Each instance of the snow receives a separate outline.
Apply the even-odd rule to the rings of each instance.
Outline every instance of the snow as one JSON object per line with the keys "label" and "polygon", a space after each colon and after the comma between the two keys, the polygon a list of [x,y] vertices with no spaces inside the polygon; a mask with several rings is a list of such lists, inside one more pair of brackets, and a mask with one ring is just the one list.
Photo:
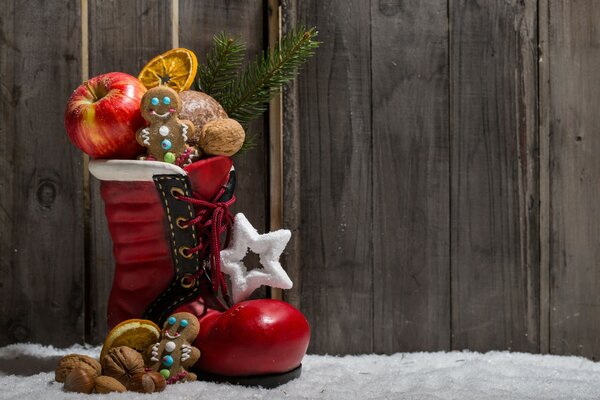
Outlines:
{"label": "snow", "polygon": [[[309,355],[305,358],[301,377],[275,389],[250,388],[201,382],[188,383],[168,386],[164,392],[150,395],[132,393],[101,395],[90,395],[90,399],[237,399],[382,399],[462,399],[598,399],[600,395],[600,365],[584,358],[501,352],[480,353],[468,352],[445,353],[405,353],[388,356],[372,355],[338,357]],[[62,385],[53,381],[54,372],[38,372],[53,370],[60,356],[70,353],[80,353],[97,356],[99,348],[78,345],[69,349],[59,349],[32,344],[15,344],[0,349],[0,399],[80,399],[88,396],[63,392]]]}

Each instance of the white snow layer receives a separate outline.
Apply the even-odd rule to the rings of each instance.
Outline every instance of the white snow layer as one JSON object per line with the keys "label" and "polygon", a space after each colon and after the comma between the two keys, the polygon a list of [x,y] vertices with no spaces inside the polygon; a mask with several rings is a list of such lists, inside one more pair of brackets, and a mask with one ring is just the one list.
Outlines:
{"label": "white snow layer", "polygon": [[[450,399],[600,399],[600,365],[584,358],[501,352],[492,352],[484,354],[469,352],[451,352],[447,353],[400,353],[389,356],[371,355],[338,357],[309,355],[304,359],[302,377],[274,389],[251,388],[201,382],[169,385],[164,392],[147,395],[132,393],[97,395],[89,395],[90,399],[217,399],[221,400],[262,399]],[[89,398],[86,395],[62,392],[62,385],[53,381],[54,375],[53,370],[60,356],[71,353],[98,355],[100,348],[77,346],[64,350],[33,344],[17,344],[0,348],[0,399],[29,399],[44,400]]]}

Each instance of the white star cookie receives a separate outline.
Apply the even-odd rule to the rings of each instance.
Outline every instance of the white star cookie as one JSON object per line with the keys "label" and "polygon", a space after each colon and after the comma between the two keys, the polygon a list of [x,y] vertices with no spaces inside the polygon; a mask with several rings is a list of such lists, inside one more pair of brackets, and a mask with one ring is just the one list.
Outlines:
{"label": "white star cookie", "polygon": [[[247,298],[254,290],[263,285],[284,289],[291,289],[293,284],[289,277],[280,264],[279,259],[282,253],[291,237],[291,232],[284,229],[260,235],[242,213],[238,213],[235,217],[231,243],[229,247],[221,251],[221,268],[224,273],[230,276],[232,283],[232,296],[235,303],[239,302]],[[263,269],[255,269],[248,272],[243,260],[249,249],[258,255]]]}

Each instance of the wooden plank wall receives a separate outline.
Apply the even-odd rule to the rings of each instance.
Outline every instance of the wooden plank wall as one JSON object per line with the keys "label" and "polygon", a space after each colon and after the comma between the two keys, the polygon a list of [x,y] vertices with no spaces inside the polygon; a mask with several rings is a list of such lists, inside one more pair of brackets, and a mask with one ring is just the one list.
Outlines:
{"label": "wooden plank wall", "polygon": [[[284,1],[284,25],[317,25],[323,46],[298,81],[286,92],[285,142],[285,221],[296,233],[289,251],[288,269],[298,283],[286,298],[305,311],[313,327],[312,353],[341,353],[468,349],[483,351],[495,349],[563,354],[579,354],[594,358],[600,353],[600,304],[595,289],[600,261],[596,250],[600,226],[597,200],[600,170],[596,155],[600,143],[594,107],[600,94],[598,77],[600,31],[595,28],[600,6],[592,1],[411,1],[371,0],[369,9],[364,2]],[[351,333],[335,334],[352,324]],[[371,182],[361,179],[371,173]]]}
{"label": "wooden plank wall", "polygon": [[[495,349],[582,355],[596,359],[600,353],[600,299],[595,289],[600,269],[600,205],[599,120],[596,104],[600,94],[600,30],[596,29],[600,5],[592,0],[485,1],[447,0],[332,0],[281,0],[284,32],[299,24],[318,27],[323,44],[299,77],[283,95],[284,225],[295,233],[284,257],[296,287],[284,296],[306,314],[314,330],[310,352],[333,354],[464,349],[483,351]],[[0,345],[23,340],[62,346],[81,341],[99,342],[105,333],[105,305],[112,277],[111,246],[98,193],[98,183],[86,173],[85,160],[68,142],[62,124],[63,107],[71,91],[86,77],[117,69],[134,74],[152,56],[178,44],[198,51],[200,60],[212,34],[224,29],[246,38],[251,55],[266,46],[269,8],[274,0],[228,1],[156,0],[7,1],[0,11],[0,325]],[[235,162],[240,175],[236,211],[244,211],[257,227],[269,227],[269,132],[265,118],[252,125],[258,148]]]}
{"label": "wooden plank wall", "polygon": [[[62,346],[84,340],[84,274],[83,171],[81,153],[70,144],[63,127],[64,108],[71,91],[80,83],[81,43],[79,3],[66,0],[5,1],[0,9],[0,292],[0,344],[22,341],[49,343]],[[60,23],[56,23],[56,15],[60,15]]]}
{"label": "wooden plank wall", "polygon": [[548,99],[547,130],[543,132],[548,151],[543,160],[547,167],[549,178],[547,205],[549,240],[545,243],[549,267],[549,349],[552,353],[582,355],[596,359],[600,358],[600,299],[598,295],[598,283],[600,279],[600,250],[600,156],[600,116],[597,105],[600,94],[600,31],[598,27],[600,8],[595,1],[555,1],[547,4],[547,23],[544,27],[547,35],[547,61],[546,70]]}

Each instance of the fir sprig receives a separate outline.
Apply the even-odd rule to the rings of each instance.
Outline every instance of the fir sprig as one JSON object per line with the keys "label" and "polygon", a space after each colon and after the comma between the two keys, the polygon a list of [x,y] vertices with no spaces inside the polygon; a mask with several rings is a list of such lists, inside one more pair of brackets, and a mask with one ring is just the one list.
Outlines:
{"label": "fir sprig", "polygon": [[269,101],[279,90],[283,86],[297,75],[299,67],[303,65],[314,53],[319,44],[316,40],[317,32],[315,28],[307,30],[300,28],[289,33],[282,37],[281,43],[268,51],[263,53],[247,66],[241,74],[222,89],[219,93],[208,93],[217,99],[231,118],[235,119],[243,125],[247,125],[249,121],[257,118],[266,111]]}
{"label": "fir sprig", "polygon": [[213,46],[206,56],[206,63],[199,66],[197,82],[199,89],[217,99],[221,97],[222,90],[234,80],[239,73],[239,69],[243,62],[246,49],[245,43],[240,39],[236,37],[231,37],[224,32],[213,36]]}

